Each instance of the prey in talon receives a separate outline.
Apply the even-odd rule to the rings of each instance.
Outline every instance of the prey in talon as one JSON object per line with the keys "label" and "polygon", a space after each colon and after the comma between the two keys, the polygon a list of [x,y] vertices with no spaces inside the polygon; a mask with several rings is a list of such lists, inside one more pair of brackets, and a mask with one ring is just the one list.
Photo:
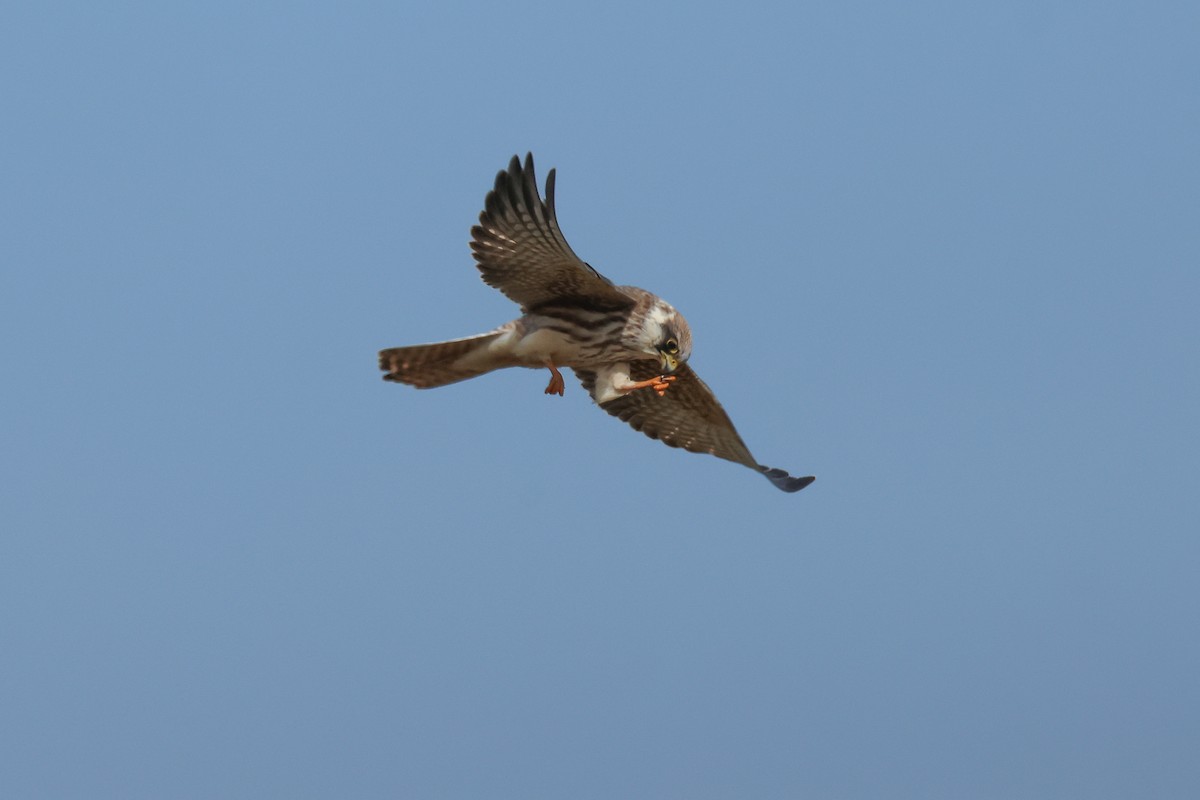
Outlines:
{"label": "prey in talon", "polygon": [[471,247],[481,278],[520,306],[521,316],[485,333],[441,342],[383,349],[378,356],[384,379],[424,389],[447,385],[510,366],[551,370],[545,394],[563,396],[566,386],[559,367],[571,368],[598,406],[651,437],[692,452],[707,453],[754,469],[783,491],[798,492],[815,478],[795,476],[757,463],[714,395],[691,369],[692,333],[684,317],[664,299],[637,287],[616,285],[575,254],[559,228],[555,207],[555,170],[548,172],[544,201],[538,189],[531,153],[523,162],[516,156],[497,176],[476,226],[471,229]]}

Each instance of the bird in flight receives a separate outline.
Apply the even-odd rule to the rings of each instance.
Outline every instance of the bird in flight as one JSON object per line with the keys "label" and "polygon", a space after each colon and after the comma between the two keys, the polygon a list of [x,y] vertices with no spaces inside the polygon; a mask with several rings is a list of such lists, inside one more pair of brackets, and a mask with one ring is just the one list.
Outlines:
{"label": "bird in flight", "polygon": [[522,316],[487,333],[442,342],[384,349],[378,355],[384,379],[424,389],[446,385],[507,367],[545,368],[551,373],[545,394],[564,395],[565,383],[559,367],[570,367],[596,403],[604,410],[652,438],[692,452],[706,453],[755,469],[784,492],[797,492],[812,483],[815,477],[793,477],[783,470],[762,465],[753,457],[709,387],[691,370],[692,336],[685,318],[662,298],[637,287],[615,285],[575,254],[560,231],[555,212],[555,170],[548,172],[544,202],[539,194],[531,153],[523,163],[514,155],[507,170],[499,172],[472,235],[471,247],[483,280],[519,305]]}

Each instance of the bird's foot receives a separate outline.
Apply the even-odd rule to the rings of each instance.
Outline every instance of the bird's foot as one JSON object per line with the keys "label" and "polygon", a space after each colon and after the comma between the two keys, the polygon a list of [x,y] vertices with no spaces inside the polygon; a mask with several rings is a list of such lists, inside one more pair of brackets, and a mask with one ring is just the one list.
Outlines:
{"label": "bird's foot", "polygon": [[551,363],[545,364],[550,370],[552,374],[549,384],[545,390],[545,394],[556,394],[560,396],[564,396],[565,386],[565,382],[563,376],[555,366]]}
{"label": "bird's foot", "polygon": [[621,391],[627,394],[638,389],[645,388],[652,388],[660,397],[664,396],[671,383],[677,379],[677,376],[671,375],[660,375],[650,379],[631,383],[621,388]]}

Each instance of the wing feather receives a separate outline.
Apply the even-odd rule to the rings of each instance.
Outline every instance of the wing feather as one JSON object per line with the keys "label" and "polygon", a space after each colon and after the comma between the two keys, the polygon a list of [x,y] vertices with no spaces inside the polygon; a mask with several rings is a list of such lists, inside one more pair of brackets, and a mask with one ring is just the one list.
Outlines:
{"label": "wing feather", "polygon": [[[713,393],[688,365],[684,364],[674,373],[676,380],[662,397],[644,388],[600,404],[601,408],[653,439],[657,439],[670,446],[698,453],[707,453],[748,467],[762,474],[783,491],[794,492],[804,488],[814,480],[813,476],[792,477],[786,471],[758,464]],[[653,361],[631,362],[630,377],[636,381],[645,380],[659,374]],[[585,388],[595,400],[597,375],[595,371],[574,369]]]}
{"label": "wing feather", "polygon": [[608,280],[576,255],[559,229],[554,204],[555,171],[551,170],[547,179],[545,203],[539,195],[532,154],[527,154],[524,167],[515,155],[507,170],[498,173],[493,190],[487,194],[478,225],[472,228],[471,247],[483,280],[519,304],[527,312],[547,303],[568,300],[581,304],[609,308],[628,308],[633,302]]}

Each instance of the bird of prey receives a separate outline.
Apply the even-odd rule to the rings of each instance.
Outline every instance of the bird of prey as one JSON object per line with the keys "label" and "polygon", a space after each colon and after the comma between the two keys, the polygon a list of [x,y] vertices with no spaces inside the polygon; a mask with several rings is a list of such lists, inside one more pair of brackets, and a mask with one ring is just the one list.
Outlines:
{"label": "bird of prey", "polygon": [[555,170],[548,172],[544,202],[539,193],[531,153],[523,163],[514,155],[507,170],[499,172],[472,235],[471,247],[483,280],[520,305],[522,316],[489,332],[450,341],[385,349],[378,354],[384,379],[425,389],[446,385],[506,367],[546,368],[552,377],[544,393],[563,395],[565,384],[558,367],[571,367],[597,405],[650,437],[693,452],[706,453],[755,469],[783,491],[796,492],[810,484],[815,477],[793,477],[783,470],[760,465],[752,455],[712,392],[691,368],[692,338],[688,323],[677,310],[658,296],[637,287],[616,285],[574,254],[559,228],[555,211]]}

